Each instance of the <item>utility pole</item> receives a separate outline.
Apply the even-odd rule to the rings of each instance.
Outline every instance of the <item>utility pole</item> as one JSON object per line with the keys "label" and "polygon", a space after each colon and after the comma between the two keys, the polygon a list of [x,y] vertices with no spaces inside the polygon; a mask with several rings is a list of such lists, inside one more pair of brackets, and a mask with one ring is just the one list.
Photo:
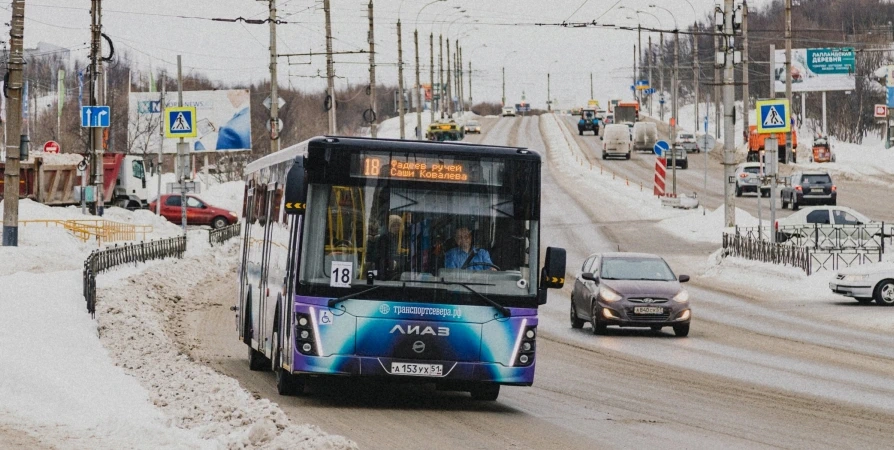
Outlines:
{"label": "utility pole", "polygon": [[551,103],[550,82],[550,73],[548,73],[547,76],[547,86],[548,90],[547,101],[548,111],[551,112]]}
{"label": "utility pole", "polygon": [[369,23],[368,40],[370,51],[369,62],[370,106],[371,116],[370,128],[371,138],[377,138],[377,107],[375,61],[374,21],[374,11],[373,0],[370,0],[368,7],[368,15]]}
{"label": "utility pole", "polygon": [[[92,43],[91,48],[93,60],[92,65],[92,75],[91,82],[93,94],[91,100],[94,106],[103,105],[105,99],[102,54],[101,35],[102,31],[101,20],[101,0],[92,0]],[[96,211],[96,215],[102,217],[104,212],[105,191],[104,187],[103,140],[103,129],[99,127],[94,127],[90,129],[92,136],[92,142],[94,149],[94,160]]]}
{"label": "utility pole", "polygon": [[[270,75],[271,79],[270,83],[271,87],[270,98],[270,154],[274,153],[280,150],[279,131],[279,108],[277,62],[277,55],[276,46],[277,42],[276,27],[276,0],[269,0],[269,13],[270,41],[269,45],[270,53]],[[207,153],[205,159],[205,166],[207,169]]]}
{"label": "utility pole", "polygon": [[[791,12],[792,4],[792,0],[785,0],[785,53],[786,91],[786,98],[791,112],[792,98],[791,54],[792,22]],[[785,162],[788,163],[793,160],[792,135],[792,131],[786,132],[786,147]]]}
{"label": "utility pole", "polygon": [[[648,92],[654,92],[652,81],[652,66],[654,65],[653,56],[653,51],[651,37],[651,33],[648,37],[648,55],[647,59],[648,63],[648,80],[650,91]],[[648,97],[649,103],[649,113],[651,117],[653,114],[653,101],[654,95],[649,93]],[[592,81],[591,83],[591,92],[592,90]],[[592,72],[591,74],[591,80],[592,78]],[[592,98],[592,92],[591,95]]]}
{"label": "utility pole", "polygon": [[469,110],[471,111],[472,106],[474,105],[473,101],[472,90],[472,65],[471,61],[469,61],[468,66],[468,78],[469,100]]}
{"label": "utility pole", "polygon": [[[159,116],[159,133],[160,137],[159,142],[157,168],[157,173],[158,177],[157,182],[157,192],[159,197],[160,197],[162,186],[162,170],[164,158],[163,157],[163,152],[165,136],[164,121],[163,116],[166,106],[166,72],[162,72],[161,80],[160,101],[159,110],[161,113]],[[156,215],[160,217],[161,201],[156,201]]]}
{"label": "utility pole", "polygon": [[402,41],[401,22],[399,17],[397,24],[398,46],[398,99],[399,119],[400,139],[405,139],[404,92],[403,62],[402,57]]}
{"label": "utility pole", "polygon": [[8,114],[6,140],[6,159],[4,181],[3,242],[3,246],[18,247],[18,225],[21,147],[24,143],[21,135],[22,123],[22,91],[24,60],[23,47],[25,8],[25,0],[12,0],[12,16],[10,34],[10,51],[8,68],[9,78],[7,89],[8,102],[7,107]]}
{"label": "utility pole", "polygon": [[440,118],[443,118],[445,110],[444,98],[446,94],[446,88],[444,84],[444,74],[443,35],[439,35],[439,58],[438,69],[439,73],[438,106]]}
{"label": "utility pole", "polygon": [[633,47],[633,77],[632,82],[633,94],[634,100],[637,100],[637,92],[636,88],[637,74],[637,47],[635,44]]}
{"label": "utility pole", "polygon": [[500,106],[505,106],[506,104],[505,83],[505,67],[502,67],[502,105]]}
{"label": "utility pole", "polygon": [[433,124],[435,121],[435,96],[436,94],[434,88],[435,85],[434,80],[434,62],[433,39],[433,31],[430,35],[430,83],[432,95],[432,99],[430,107],[430,120]]}
{"label": "utility pole", "polygon": [[[698,42],[699,38],[698,29],[698,24],[697,20],[693,26],[694,32],[692,36],[693,40],[693,77],[695,102],[694,113],[694,136],[698,135],[700,90],[700,76],[699,53],[699,49]],[[706,148],[701,150],[707,154]]]}
{"label": "utility pole", "polygon": [[333,135],[337,134],[337,117],[336,113],[337,105],[335,88],[334,83],[334,71],[331,26],[330,0],[323,0],[325,20],[326,42],[327,64],[327,69],[329,109],[329,134]]}
{"label": "utility pole", "polygon": [[415,69],[416,82],[414,87],[416,103],[416,126],[415,137],[417,140],[421,140],[422,126],[422,105],[421,107],[422,99],[420,93],[421,89],[421,85],[419,61],[419,52],[418,29],[414,29],[415,60],[416,70]]}
{"label": "utility pole", "polygon": [[[657,65],[660,68],[659,73],[660,93],[659,96],[659,119],[662,123],[664,120],[664,101],[663,103],[665,89],[664,88],[664,70],[663,61],[664,49],[665,51],[663,32],[659,32],[660,42],[660,50],[657,54],[657,58],[659,58]],[[673,142],[674,137],[672,135],[671,142]]]}
{"label": "utility pole", "polygon": [[[715,136],[718,141],[721,137],[721,113],[720,102],[722,101],[721,92],[721,65],[716,64],[716,58],[715,56],[714,73],[714,102],[715,124]],[[720,35],[716,32],[714,35],[714,52],[716,56],[720,50]],[[771,54],[772,52],[772,45],[771,47]],[[771,81],[771,87],[773,84]]]}
{"label": "utility pole", "polygon": [[[749,115],[750,106],[749,91],[749,55],[748,32],[748,10],[747,1],[743,1],[742,6],[743,11],[742,18],[743,42],[743,48],[742,61],[743,59],[742,80],[743,84],[742,91],[743,102],[742,115],[743,131],[745,138],[749,137],[750,120]],[[770,84],[772,85],[775,81],[772,74],[773,71],[772,66],[770,71],[771,75]],[[758,200],[760,203],[760,195]]]}
{"label": "utility pole", "polygon": [[[642,28],[640,24],[637,25],[638,37],[638,42],[636,47],[635,58],[635,70],[634,89],[635,98],[642,104],[642,91],[638,90],[636,81],[640,78],[639,72],[636,69],[636,64],[640,59],[640,53],[642,53],[642,45],[641,32]],[[640,70],[642,69],[640,66]]]}
{"label": "utility pole", "polygon": [[734,49],[730,47],[729,42],[734,34],[734,0],[724,0],[724,20],[723,31],[724,41],[721,50],[725,53],[724,64],[723,82],[724,150],[723,155],[724,177],[725,221],[725,227],[735,227],[735,199],[734,195],[735,179],[735,159],[734,112],[735,83],[734,72]]}
{"label": "utility pole", "polygon": [[594,91],[593,78],[593,74],[591,71],[590,76],[590,99],[594,99]]}
{"label": "utility pole", "polygon": [[[182,230],[185,237],[187,234],[187,214],[186,180],[190,172],[188,163],[189,159],[189,152],[188,145],[181,136],[177,145],[177,156],[179,168],[179,174],[178,178],[180,186],[181,200],[181,214]],[[182,70],[181,55],[177,55],[178,96],[178,106],[183,107],[183,89]]]}
{"label": "utility pole", "polygon": [[457,70],[457,91],[460,108],[460,111],[464,112],[466,109],[465,100],[465,91],[463,82],[465,75],[462,70],[463,64],[462,49],[459,45],[458,40],[456,42],[456,49],[457,57],[456,62]]}
{"label": "utility pole", "polygon": [[453,113],[452,88],[451,73],[453,69],[451,65],[450,58],[450,41],[448,36],[446,44],[446,69],[447,79],[446,81],[447,85],[446,98],[447,96],[446,108],[448,117],[452,117]]}
{"label": "utility pole", "polygon": [[[674,65],[672,79],[672,113],[673,123],[671,127],[671,139],[676,141],[676,131],[678,124],[678,105],[679,71],[679,37],[678,30],[674,29]],[[676,181],[676,149],[672,146],[671,156],[672,164],[672,193],[676,196],[677,192]]]}

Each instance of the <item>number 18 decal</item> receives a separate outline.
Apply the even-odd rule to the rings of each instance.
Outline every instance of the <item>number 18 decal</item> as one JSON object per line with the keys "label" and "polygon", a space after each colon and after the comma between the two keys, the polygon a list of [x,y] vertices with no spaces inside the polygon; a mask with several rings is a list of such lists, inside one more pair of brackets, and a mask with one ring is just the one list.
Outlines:
{"label": "number 18 decal", "polygon": [[330,286],[335,287],[351,287],[352,274],[353,268],[353,263],[349,261],[334,261],[331,263]]}

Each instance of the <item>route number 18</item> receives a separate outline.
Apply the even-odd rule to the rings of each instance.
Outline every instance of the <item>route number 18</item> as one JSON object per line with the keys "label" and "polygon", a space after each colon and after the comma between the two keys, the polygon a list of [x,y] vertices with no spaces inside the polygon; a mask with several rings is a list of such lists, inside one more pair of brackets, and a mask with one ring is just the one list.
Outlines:
{"label": "route number 18", "polygon": [[330,286],[335,287],[351,287],[352,274],[353,270],[353,264],[349,261],[333,261],[331,265],[330,280]]}

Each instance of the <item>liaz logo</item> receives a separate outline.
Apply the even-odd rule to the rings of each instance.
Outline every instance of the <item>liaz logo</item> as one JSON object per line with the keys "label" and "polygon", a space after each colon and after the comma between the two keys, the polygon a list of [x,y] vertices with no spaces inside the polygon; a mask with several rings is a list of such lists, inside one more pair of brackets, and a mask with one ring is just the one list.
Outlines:
{"label": "liaz logo", "polygon": [[447,327],[437,327],[437,329],[430,326],[422,327],[417,325],[404,327],[399,324],[393,327],[390,331],[391,334],[398,333],[406,335],[421,335],[444,336],[449,336],[451,330]]}

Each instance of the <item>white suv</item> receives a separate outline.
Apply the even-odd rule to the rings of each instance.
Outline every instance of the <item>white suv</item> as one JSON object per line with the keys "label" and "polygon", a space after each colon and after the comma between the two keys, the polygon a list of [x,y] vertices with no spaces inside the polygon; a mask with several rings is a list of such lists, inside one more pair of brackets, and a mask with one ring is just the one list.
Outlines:
{"label": "white suv", "polygon": [[736,184],[735,193],[736,197],[741,197],[743,193],[748,192],[758,193],[759,189],[761,197],[768,197],[770,194],[770,186],[763,186],[760,178],[761,172],[761,164],[754,162],[751,163],[747,162],[737,166],[735,174]]}

